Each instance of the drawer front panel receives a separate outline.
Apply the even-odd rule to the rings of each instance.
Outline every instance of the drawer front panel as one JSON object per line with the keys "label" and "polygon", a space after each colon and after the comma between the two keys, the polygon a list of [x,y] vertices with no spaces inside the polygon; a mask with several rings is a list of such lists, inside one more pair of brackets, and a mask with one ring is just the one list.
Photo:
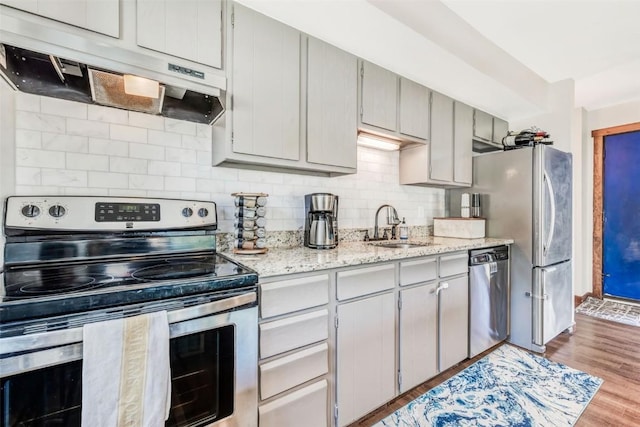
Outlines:
{"label": "drawer front panel", "polygon": [[400,285],[404,286],[434,280],[437,278],[437,260],[434,256],[434,258],[425,259],[413,261],[400,262]]}
{"label": "drawer front panel", "polygon": [[269,403],[259,407],[259,423],[260,427],[298,427],[302,425],[306,427],[328,427],[327,410],[327,380],[322,380]]}
{"label": "drawer front panel", "polygon": [[447,256],[441,256],[439,259],[440,264],[439,277],[446,277],[469,272],[468,271],[468,253],[459,254]]}
{"label": "drawer front panel", "polygon": [[309,308],[327,304],[329,300],[329,277],[327,274],[313,276],[264,284],[260,286],[261,293],[260,298],[261,316],[263,319],[285,314]]}
{"label": "drawer front panel", "polygon": [[318,345],[273,361],[261,365],[260,369],[261,399],[266,399],[291,388],[325,374],[328,372],[328,346],[326,342]]}
{"label": "drawer front panel", "polygon": [[271,322],[264,323],[259,326],[260,330],[260,357],[265,358],[317,342],[328,339],[328,320],[329,314],[328,310],[324,309],[318,311]]}
{"label": "drawer front panel", "polygon": [[395,286],[395,264],[387,264],[379,266],[371,267],[348,271],[339,272],[337,276],[337,298],[341,301],[390,289]]}

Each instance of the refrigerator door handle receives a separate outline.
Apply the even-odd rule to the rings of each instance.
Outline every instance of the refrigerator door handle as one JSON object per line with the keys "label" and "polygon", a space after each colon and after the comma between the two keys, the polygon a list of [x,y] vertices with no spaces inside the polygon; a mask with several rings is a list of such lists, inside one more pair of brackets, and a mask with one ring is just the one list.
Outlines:
{"label": "refrigerator door handle", "polygon": [[547,191],[549,192],[550,203],[551,213],[551,219],[550,226],[547,237],[545,243],[543,247],[543,256],[546,256],[547,251],[550,246],[555,232],[556,210],[556,205],[553,186],[551,180],[546,172],[544,174],[544,181],[547,187]]}

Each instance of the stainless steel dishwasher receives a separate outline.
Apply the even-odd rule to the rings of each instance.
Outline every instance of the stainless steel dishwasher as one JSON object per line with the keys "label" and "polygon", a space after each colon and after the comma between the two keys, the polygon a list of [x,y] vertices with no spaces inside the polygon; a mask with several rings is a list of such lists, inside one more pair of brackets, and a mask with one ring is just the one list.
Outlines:
{"label": "stainless steel dishwasher", "polygon": [[494,247],[470,251],[469,263],[470,267],[470,294],[469,298],[470,310],[469,320],[470,326],[469,357],[473,357],[506,339],[510,332],[510,284],[509,261],[509,246]]}

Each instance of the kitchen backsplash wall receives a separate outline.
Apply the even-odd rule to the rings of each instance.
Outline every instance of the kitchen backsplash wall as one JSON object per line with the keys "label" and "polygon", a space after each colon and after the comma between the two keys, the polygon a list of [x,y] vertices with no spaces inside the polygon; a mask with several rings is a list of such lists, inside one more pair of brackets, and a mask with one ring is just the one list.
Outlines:
{"label": "kitchen backsplash wall", "polygon": [[[444,215],[444,190],[398,185],[399,161],[398,152],[386,152],[358,147],[358,174],[330,178],[211,166],[211,130],[209,126],[105,107],[19,93],[16,97],[15,125],[16,131],[16,195],[39,194],[137,196],[205,199],[217,202],[221,231],[231,232],[234,215],[232,192],[264,192],[269,194],[267,210],[267,231],[300,230],[303,226],[304,208],[303,195],[312,192],[330,192],[340,196],[339,229],[373,228],[375,211],[384,202],[393,205],[410,226],[424,226],[432,224],[432,217]],[[385,216],[380,214],[381,225],[385,223]]]}

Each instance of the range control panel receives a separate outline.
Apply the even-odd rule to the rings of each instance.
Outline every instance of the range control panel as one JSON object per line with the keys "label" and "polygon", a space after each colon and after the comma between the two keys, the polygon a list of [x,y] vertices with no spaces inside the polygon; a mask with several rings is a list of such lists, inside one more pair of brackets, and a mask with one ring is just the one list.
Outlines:
{"label": "range control panel", "polygon": [[7,198],[5,227],[12,228],[89,231],[118,231],[130,229],[137,230],[163,230],[217,225],[217,215],[215,202],[206,201],[171,199],[131,198],[79,196],[14,196]]}
{"label": "range control panel", "polygon": [[118,203],[100,202],[95,204],[95,218],[96,222],[115,222],[138,221],[160,221],[160,205],[152,203]]}

